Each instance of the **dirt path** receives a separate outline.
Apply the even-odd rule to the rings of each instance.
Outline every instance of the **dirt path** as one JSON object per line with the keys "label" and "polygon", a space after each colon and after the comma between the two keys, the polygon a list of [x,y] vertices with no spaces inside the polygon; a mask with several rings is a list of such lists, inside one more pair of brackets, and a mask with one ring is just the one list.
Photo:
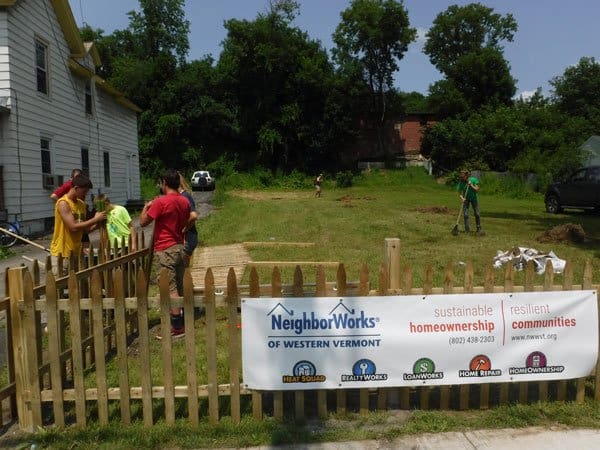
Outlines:
{"label": "dirt path", "polygon": [[195,287],[204,286],[204,280],[207,269],[210,267],[213,273],[215,287],[219,288],[226,287],[229,270],[232,266],[236,275],[237,284],[239,285],[247,264],[250,260],[249,254],[243,244],[234,244],[230,245],[209,247],[200,247],[195,250],[191,272]]}
{"label": "dirt path", "polygon": [[[239,285],[247,264],[250,260],[249,254],[246,248],[241,244],[234,244],[230,245],[216,246],[211,247],[199,246],[194,252],[191,272],[195,287],[203,287],[206,270],[211,266],[213,274],[215,287],[219,288],[226,287],[229,268],[233,267]],[[200,221],[212,213],[212,192],[194,191],[193,196]]]}

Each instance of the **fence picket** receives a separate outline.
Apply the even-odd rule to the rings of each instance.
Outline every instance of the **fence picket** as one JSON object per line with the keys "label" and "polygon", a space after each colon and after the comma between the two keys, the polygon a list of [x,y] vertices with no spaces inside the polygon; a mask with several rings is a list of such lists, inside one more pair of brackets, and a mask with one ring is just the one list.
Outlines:
{"label": "fence picket", "polygon": [[[448,262],[444,270],[443,293],[448,294],[452,293],[454,289],[454,279],[453,266],[451,262]],[[445,410],[449,409],[449,403],[451,391],[451,386],[440,386],[440,409]]]}
{"label": "fence picket", "polygon": [[118,275],[115,279],[115,340],[117,351],[118,381],[119,385],[120,405],[121,423],[128,426],[131,422],[131,416],[130,397],[128,364],[127,345],[126,315],[124,293],[123,278]]}
{"label": "fence picket", "polygon": [[76,419],[77,425],[84,427],[86,424],[85,391],[84,380],[84,370],[82,333],[81,312],[78,282],[74,272],[70,270],[68,281],[69,311],[69,316],[71,335],[72,356],[73,370],[73,377],[75,392],[75,399]]}
{"label": "fence picket", "polygon": [[[277,266],[274,266],[273,268],[271,280],[271,297],[277,298],[282,296],[282,290],[281,275],[279,270]],[[278,420],[282,420],[284,414],[283,395],[283,391],[273,391],[273,412],[274,418]]]}
{"label": "fence picket", "polygon": [[[534,285],[535,265],[532,259],[527,264],[525,269],[525,273],[524,292],[530,292],[534,290]],[[519,402],[523,404],[528,404],[529,388],[529,382],[525,381],[518,383],[519,387]]]}
{"label": "fence picket", "polygon": [[[544,291],[549,291],[553,289],[554,278],[554,274],[553,267],[551,260],[547,260],[545,268],[544,279],[544,285],[543,287]],[[539,400],[543,402],[548,401],[548,381],[542,380],[538,383],[539,391]]]}
{"label": "fence picket", "polygon": [[226,302],[228,309],[229,339],[229,378],[230,388],[231,416],[233,423],[238,424],[241,420],[240,378],[240,360],[241,356],[240,339],[241,335],[239,326],[241,326],[238,311],[238,306],[240,302],[236,276],[234,269],[230,267],[227,278],[227,291]]}
{"label": "fence picket", "polygon": [[[584,267],[582,289],[592,289],[592,260],[586,259]],[[595,380],[594,381],[594,400],[600,400],[600,358],[598,358],[594,373]],[[577,399],[582,401],[583,403],[585,394],[585,381],[578,383],[577,390]],[[600,315],[600,296],[597,289],[597,303],[599,303],[598,314]],[[600,316],[599,320],[600,323]]]}
{"label": "fence picket", "polygon": [[[262,392],[257,390],[252,390],[252,408],[253,418],[256,420],[261,420],[263,417],[262,411],[263,409],[262,396]],[[254,298],[260,297],[260,285],[258,273],[255,266],[250,269],[249,282],[249,297]]]}
{"label": "fence picket", "polygon": [[[326,287],[326,278],[325,269],[323,265],[318,265],[316,273],[316,286],[315,297],[325,297],[327,288]],[[317,409],[318,417],[322,419],[326,418],[328,414],[327,401],[327,390],[321,389],[317,391]]]}
{"label": "fence picket", "polygon": [[[425,267],[424,276],[423,287],[422,292],[424,296],[431,294],[433,285],[433,270],[430,264]],[[421,386],[419,389],[419,402],[420,408],[425,410],[429,409],[429,405],[430,395],[432,388],[428,386]]]}
{"label": "fence picket", "polygon": [[216,306],[215,301],[214,278],[212,269],[208,268],[205,277],[204,285],[205,285],[204,301],[205,307],[206,333],[207,337],[206,339],[208,394],[208,406],[209,420],[211,424],[216,424],[219,420],[219,405],[218,388],[217,365],[217,350],[216,327]]}
{"label": "fence picket", "polygon": [[[387,295],[389,283],[388,281],[387,270],[383,263],[379,266],[378,279],[378,286],[377,293],[379,296],[383,296]],[[377,388],[377,410],[385,410],[387,407],[387,388]]]}
{"label": "fence picket", "polygon": [[167,269],[163,267],[160,271],[159,276],[160,314],[161,321],[160,330],[162,338],[161,343],[162,361],[164,396],[165,420],[167,424],[175,424],[175,393],[174,389],[172,348],[173,344],[170,333],[171,329],[171,299],[169,273]]}
{"label": "fence picket", "polygon": [[[504,277],[504,292],[514,292],[514,277],[515,271],[512,264],[507,264],[506,267]],[[508,404],[509,399],[509,395],[510,385],[507,383],[501,383],[499,387],[499,404],[504,405]]]}
{"label": "fence picket", "polygon": [[[138,307],[138,319],[139,341],[140,350],[139,354],[142,396],[143,422],[146,427],[153,426],[152,390],[151,367],[149,344],[148,300],[147,291],[147,281],[150,276],[145,274],[143,269],[140,269],[137,274],[136,283]],[[161,332],[166,331],[161,329]]]}
{"label": "fence picket", "polygon": [[[359,279],[359,290],[358,294],[361,296],[368,296],[369,292],[369,273],[368,266],[364,262],[360,270]],[[365,388],[359,389],[359,411],[361,415],[367,415],[369,410],[369,389]],[[327,392],[319,390],[319,395],[322,391],[325,395]],[[324,280],[324,274],[323,276],[323,282]]]}
{"label": "fence picket", "polygon": [[[305,417],[305,392],[302,390],[295,390],[294,394],[295,420],[303,420]],[[303,288],[303,275],[300,266],[296,265],[294,272],[293,278],[293,282],[292,291],[294,297],[303,297],[304,293]]]}
{"label": "fence picket", "polygon": [[[402,295],[410,295],[412,290],[413,284],[413,276],[412,269],[409,265],[405,265],[402,270]],[[400,390],[400,408],[404,410],[410,409],[410,392],[411,388],[407,387],[401,387]]]}
{"label": "fence picket", "polygon": [[191,424],[196,427],[199,423],[199,411],[198,388],[196,361],[197,363],[196,350],[195,312],[193,286],[193,282],[190,269],[186,268],[184,275],[183,293],[184,307],[184,317],[186,334],[185,338],[186,358],[188,398],[188,416]]}
{"label": "fence picket", "polygon": [[[343,297],[347,295],[347,284],[346,273],[344,264],[339,264],[336,275],[337,292],[338,296]],[[337,389],[336,392],[336,409],[338,414],[345,414],[347,407],[347,395],[348,391],[345,389]]]}
{"label": "fence picket", "polygon": [[94,341],[95,366],[96,374],[96,384],[98,395],[98,414],[99,422],[102,426],[108,424],[108,396],[106,372],[104,331],[102,290],[99,271],[94,270],[92,274],[91,286],[92,302],[92,317]]}
{"label": "fence picket", "polygon": [[63,390],[63,383],[60,359],[54,355],[60,355],[59,325],[58,321],[57,300],[57,295],[54,275],[50,272],[46,274],[46,295],[46,310],[48,334],[48,348],[50,368],[50,375],[52,390],[54,422],[56,426],[61,427],[65,426],[64,406],[62,388]]}
{"label": "fence picket", "polygon": [[[567,261],[564,269],[563,276],[563,283],[562,287],[564,291],[573,289],[573,273],[572,264]],[[561,401],[565,401],[567,396],[567,380],[559,380],[557,388],[557,400]]]}
{"label": "fence picket", "polygon": [[[465,266],[464,281],[464,292],[468,294],[473,293],[473,286],[474,270],[472,262],[468,261]],[[464,384],[459,386],[459,410],[465,410],[469,408],[470,389],[470,385]]]}

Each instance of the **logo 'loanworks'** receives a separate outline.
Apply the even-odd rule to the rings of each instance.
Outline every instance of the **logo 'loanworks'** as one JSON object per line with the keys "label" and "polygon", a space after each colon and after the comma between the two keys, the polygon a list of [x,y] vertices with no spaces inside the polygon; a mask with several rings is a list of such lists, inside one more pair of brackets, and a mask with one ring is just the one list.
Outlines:
{"label": "logo 'loanworks'", "polygon": [[516,375],[540,374],[549,373],[560,373],[564,371],[564,366],[560,365],[556,366],[547,366],[547,359],[545,354],[539,351],[535,351],[528,355],[525,361],[525,367],[513,367],[509,368],[509,375]]}
{"label": "logo 'loanworks'", "polygon": [[[374,328],[379,321],[379,317],[372,317],[367,315],[364,310],[357,312],[353,309],[348,308],[341,299],[336,307],[331,310],[326,317],[321,317],[314,312],[302,312],[302,316],[296,317],[294,311],[286,309],[280,302],[266,315],[270,316],[271,324],[271,329],[275,331],[293,331],[297,336],[308,330],[326,331],[329,330],[351,330],[370,329]],[[285,314],[280,312],[282,309]]]}
{"label": "logo 'loanworks'", "polygon": [[435,372],[435,364],[432,359],[426,358],[420,358],[413,364],[412,373],[403,373],[403,379],[409,381],[417,380],[421,380],[425,381],[433,379],[442,379],[444,376],[444,372]]}

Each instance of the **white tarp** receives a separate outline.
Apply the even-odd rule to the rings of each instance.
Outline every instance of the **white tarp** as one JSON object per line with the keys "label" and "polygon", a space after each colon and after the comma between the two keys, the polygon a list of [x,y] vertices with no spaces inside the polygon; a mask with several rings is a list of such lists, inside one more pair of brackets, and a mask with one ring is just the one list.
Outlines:
{"label": "white tarp", "polygon": [[493,260],[494,267],[499,268],[508,263],[512,264],[516,270],[524,270],[530,260],[533,261],[536,273],[540,274],[544,273],[547,261],[552,261],[553,273],[563,273],[566,263],[566,261],[557,257],[553,251],[546,253],[540,253],[537,249],[522,247],[514,247],[513,249],[505,252],[499,250]]}
{"label": "white tarp", "polygon": [[598,319],[596,291],[560,291],[552,292],[392,296],[376,297],[266,298],[242,298],[242,352],[244,385],[252,389],[271,390],[326,389],[461,384],[519,381],[569,379],[587,376],[595,366],[598,352]]}

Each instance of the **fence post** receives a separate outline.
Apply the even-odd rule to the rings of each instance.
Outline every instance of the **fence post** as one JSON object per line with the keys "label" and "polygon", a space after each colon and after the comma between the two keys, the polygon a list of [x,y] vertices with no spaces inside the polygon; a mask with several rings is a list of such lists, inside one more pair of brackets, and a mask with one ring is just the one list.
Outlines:
{"label": "fence post", "polygon": [[388,284],[387,288],[392,289],[400,289],[400,238],[385,238],[384,243],[384,264],[388,280]]}
{"label": "fence post", "polygon": [[36,360],[32,361],[31,354],[37,354],[36,350],[28,347],[29,334],[33,331],[27,329],[23,312],[19,308],[19,301],[23,300],[25,293],[24,278],[27,268],[23,266],[8,269],[8,283],[10,302],[10,308],[14,362],[17,410],[19,425],[22,430],[33,432],[36,426],[41,426],[41,422],[37,424],[36,415],[32,407],[31,394],[32,380],[38,380],[37,368],[35,364]]}

